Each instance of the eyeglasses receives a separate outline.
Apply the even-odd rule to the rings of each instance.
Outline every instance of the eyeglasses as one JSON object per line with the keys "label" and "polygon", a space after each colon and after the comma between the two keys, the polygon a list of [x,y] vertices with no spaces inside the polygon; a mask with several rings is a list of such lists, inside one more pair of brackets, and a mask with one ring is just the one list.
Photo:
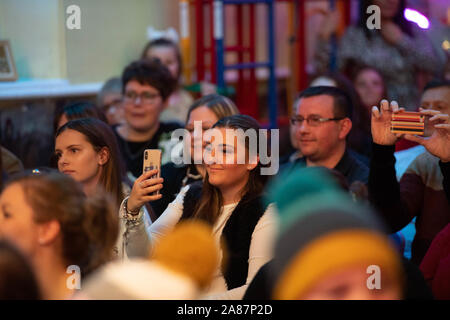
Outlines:
{"label": "eyeglasses", "polygon": [[318,126],[322,123],[330,121],[335,121],[344,119],[346,117],[332,118],[323,118],[319,116],[315,116],[313,115],[306,118],[305,118],[301,116],[291,118],[290,121],[293,126],[300,126],[303,122],[305,119],[309,126]]}
{"label": "eyeglasses", "polygon": [[127,102],[135,102],[138,97],[143,103],[147,103],[150,104],[155,102],[160,95],[161,94],[157,94],[149,92],[143,92],[140,94],[135,93],[137,92],[131,91],[127,91],[129,92],[125,92],[124,99]]}

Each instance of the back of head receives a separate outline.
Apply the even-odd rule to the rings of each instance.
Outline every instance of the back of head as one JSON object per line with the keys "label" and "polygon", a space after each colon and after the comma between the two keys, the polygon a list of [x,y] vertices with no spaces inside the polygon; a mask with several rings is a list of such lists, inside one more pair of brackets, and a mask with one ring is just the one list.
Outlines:
{"label": "back of head", "polygon": [[9,242],[1,240],[0,243],[0,300],[37,300],[41,299],[40,288],[31,265],[26,257],[14,246]]}
{"label": "back of head", "polygon": [[124,70],[122,74],[122,85],[123,93],[125,93],[127,84],[131,81],[136,81],[143,85],[147,85],[155,88],[161,96],[163,101],[166,101],[175,89],[177,83],[170,73],[167,67],[163,65],[159,59],[140,59],[142,60],[135,61],[128,65]]}
{"label": "back of head", "polygon": [[[402,278],[400,259],[393,245],[389,242],[384,226],[368,207],[354,203],[348,194],[343,191],[333,180],[322,171],[314,168],[305,168],[287,176],[283,176],[269,188],[269,202],[275,202],[279,213],[280,226],[278,238],[275,248],[275,256],[272,273],[272,279],[275,283],[273,296],[277,299],[305,299],[326,278],[357,267],[365,274],[368,267],[374,265],[381,269],[382,279],[382,288],[394,289],[394,296],[399,298],[401,294]],[[366,284],[367,276],[363,282],[357,284],[367,290],[366,294],[370,296],[370,291]]]}
{"label": "back of head", "polygon": [[60,120],[64,115],[68,121],[77,119],[86,118],[95,118],[100,120],[106,123],[107,121],[106,117],[102,110],[94,104],[90,102],[84,101],[76,102],[70,103],[62,107],[55,109],[53,127],[54,125],[54,132],[58,131]]}
{"label": "back of head", "polygon": [[56,221],[60,224],[61,247],[61,257],[63,262],[68,265],[76,265],[80,266],[82,274],[87,274],[112,258],[113,249],[118,235],[118,219],[117,214],[111,204],[111,199],[105,192],[100,192],[94,196],[87,198],[83,192],[81,185],[68,176],[58,172],[40,173],[28,173],[15,177],[9,184],[19,184],[23,190],[26,201],[33,211],[33,220],[38,224],[46,223],[52,221]]}

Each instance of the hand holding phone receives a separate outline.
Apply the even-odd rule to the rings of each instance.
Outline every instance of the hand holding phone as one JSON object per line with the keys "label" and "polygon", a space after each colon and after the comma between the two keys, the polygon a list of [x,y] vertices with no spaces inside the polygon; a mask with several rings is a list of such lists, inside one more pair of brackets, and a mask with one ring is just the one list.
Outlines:
{"label": "hand holding phone", "polygon": [[135,181],[128,200],[127,203],[127,210],[134,211],[139,209],[147,202],[154,201],[160,199],[162,196],[159,191],[163,186],[163,180],[160,176],[161,162],[161,150],[151,149],[144,150],[143,169],[143,174]]}

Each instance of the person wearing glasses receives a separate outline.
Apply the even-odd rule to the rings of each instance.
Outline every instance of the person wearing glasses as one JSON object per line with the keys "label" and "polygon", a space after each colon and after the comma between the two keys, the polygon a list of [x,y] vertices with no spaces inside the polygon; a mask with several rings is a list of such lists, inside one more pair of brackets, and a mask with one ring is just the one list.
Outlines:
{"label": "person wearing glasses", "polygon": [[160,122],[160,113],[166,108],[168,98],[175,87],[176,83],[169,71],[158,59],[153,60],[141,60],[133,62],[124,69],[122,76],[123,104],[125,121],[124,123],[113,127],[118,140],[120,149],[128,170],[130,179],[134,181],[138,177],[142,174],[143,153],[145,149],[162,149],[162,165],[170,161],[171,150],[175,144],[170,140],[172,131],[182,127],[180,124],[173,122]]}
{"label": "person wearing glasses", "polygon": [[360,181],[367,185],[368,179],[369,169],[352,154],[354,154],[347,146],[346,139],[352,127],[352,102],[346,93],[342,90],[338,88],[329,86],[318,86],[308,88],[300,93],[294,104],[294,115],[291,119],[291,124],[298,149],[302,156],[294,161],[283,166],[282,170],[293,170],[304,167],[319,166],[337,170],[345,176],[349,185],[356,181]]}

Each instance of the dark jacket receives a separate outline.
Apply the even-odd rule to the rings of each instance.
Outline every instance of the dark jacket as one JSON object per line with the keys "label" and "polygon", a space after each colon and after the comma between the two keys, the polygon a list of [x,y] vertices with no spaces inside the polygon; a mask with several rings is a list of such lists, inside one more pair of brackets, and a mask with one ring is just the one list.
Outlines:
{"label": "dark jacket", "polygon": [[[227,253],[227,258],[222,260],[222,273],[226,282],[228,290],[239,287],[245,284],[248,274],[248,267],[249,251],[253,232],[258,222],[263,215],[267,207],[263,203],[262,196],[252,196],[245,194],[233,211],[226,223],[221,236],[222,242],[227,246],[222,250]],[[191,218],[193,216],[196,205],[201,196],[202,186],[202,182],[197,182],[190,185],[189,189],[186,194],[184,200],[183,214],[180,221]]]}
{"label": "dark jacket", "polygon": [[[356,181],[360,181],[367,185],[367,181],[368,183],[369,170],[367,166],[355,157],[353,153],[350,149],[346,149],[345,153],[334,169],[343,174],[346,178],[349,185]],[[306,167],[306,159],[307,158],[303,157],[296,160],[295,162],[286,164],[287,165],[282,166],[280,171],[288,171]]]}

